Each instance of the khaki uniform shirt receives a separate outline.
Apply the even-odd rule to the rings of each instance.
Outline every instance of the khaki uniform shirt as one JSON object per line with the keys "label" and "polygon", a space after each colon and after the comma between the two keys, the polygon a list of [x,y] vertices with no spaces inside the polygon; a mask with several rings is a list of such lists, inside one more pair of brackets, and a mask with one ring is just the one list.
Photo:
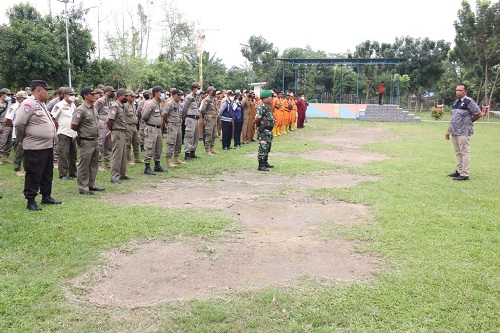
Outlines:
{"label": "khaki uniform shirt", "polygon": [[126,130],[125,114],[124,109],[124,105],[120,101],[116,100],[112,105],[109,111],[108,118],[106,119],[110,119],[114,121],[113,122],[112,130]]}
{"label": "khaki uniform shirt", "polygon": [[217,116],[218,114],[216,107],[216,103],[212,97],[208,96],[201,103],[200,111],[203,116],[207,115],[212,116]]}
{"label": "khaki uniform shirt", "polygon": [[33,95],[22,102],[17,113],[15,122],[16,128],[16,135],[18,142],[22,142],[23,150],[39,150],[53,148],[55,144],[56,132],[57,132],[55,124],[44,102],[39,102]]}
{"label": "khaki uniform shirt", "polygon": [[8,108],[9,110],[10,102],[0,102],[0,123],[4,123],[5,117],[5,116],[7,113]]}
{"label": "khaki uniform shirt", "polygon": [[181,115],[180,104],[172,100],[174,99],[170,99],[165,105],[164,114],[166,114],[168,123],[171,124],[180,125],[181,123]]}
{"label": "khaki uniform shirt", "polygon": [[71,123],[79,126],[78,133],[80,137],[91,139],[98,139],[99,135],[99,124],[98,115],[94,107],[84,103],[76,109],[73,115]]}
{"label": "khaki uniform shirt", "polygon": [[47,109],[50,113],[51,112],[54,106],[62,100],[58,97],[56,97],[54,98],[47,103]]}
{"label": "khaki uniform shirt", "polygon": [[108,117],[110,106],[111,108],[112,103],[111,101],[106,99],[104,95],[103,97],[99,98],[95,103],[95,108],[98,114],[99,120],[102,121],[106,121]]}
{"label": "khaki uniform shirt", "polygon": [[182,109],[182,117],[191,116],[198,116],[199,114],[198,104],[197,99],[198,101],[198,97],[196,94],[190,93],[192,94],[187,95]]}
{"label": "khaki uniform shirt", "polygon": [[148,100],[148,103],[144,106],[142,118],[146,123],[146,124],[156,126],[161,126],[162,124],[162,116],[160,103],[158,102],[154,99],[150,100]]}
{"label": "khaki uniform shirt", "polygon": [[124,104],[125,116],[125,121],[127,125],[136,125],[138,121],[137,112],[134,105],[131,103],[128,102]]}

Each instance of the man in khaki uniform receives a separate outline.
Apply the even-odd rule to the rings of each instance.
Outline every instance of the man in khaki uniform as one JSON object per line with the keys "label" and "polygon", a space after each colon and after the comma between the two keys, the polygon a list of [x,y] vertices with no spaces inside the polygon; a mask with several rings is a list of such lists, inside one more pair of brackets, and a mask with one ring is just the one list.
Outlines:
{"label": "man in khaki uniform", "polygon": [[56,104],[51,111],[51,115],[58,125],[57,134],[57,139],[58,143],[57,148],[59,159],[58,157],[58,162],[59,179],[72,180],[76,177],[77,170],[76,166],[77,154],[77,150],[75,141],[76,137],[76,132],[71,129],[71,122],[73,114],[76,109],[74,102],[76,100],[75,91],[71,88],[65,88],[62,93],[63,100]]}
{"label": "man in khaki uniform", "polygon": [[8,111],[5,117],[5,121],[7,125],[12,129],[12,137],[14,150],[15,154],[13,164],[16,177],[17,176],[25,176],[25,173],[21,171],[22,158],[24,154],[21,143],[16,139],[15,121],[17,113],[22,102],[28,98],[28,94],[24,91],[19,91],[16,95],[16,103],[11,106]]}
{"label": "man in khaki uniform", "polygon": [[253,103],[251,99],[250,98],[250,94],[248,90],[245,90],[243,94],[244,94],[242,102],[243,108],[243,118],[244,120],[242,130],[242,140],[241,138],[242,144],[247,144],[250,140],[250,138],[248,138],[248,127],[251,126],[253,127],[253,119],[250,119],[250,110]]}
{"label": "man in khaki uniform", "polygon": [[209,86],[207,89],[208,96],[202,101],[200,108],[200,112],[204,120],[205,144],[205,151],[207,155],[213,156],[216,152],[214,149],[215,140],[217,136],[217,123],[218,111],[216,108],[216,91],[213,86]]}
{"label": "man in khaki uniform", "polygon": [[62,202],[51,198],[53,174],[53,148],[55,143],[57,128],[45,104],[48,98],[48,91],[50,88],[45,81],[35,79],[32,83],[32,96],[24,101],[21,105],[15,121],[17,140],[22,143],[24,151],[24,165],[26,173],[25,179],[24,192],[25,197],[28,201],[27,206],[27,210],[38,211],[42,209],[36,203],[35,198],[39,191],[42,196],[41,204],[61,204]]}
{"label": "man in khaki uniform", "polygon": [[201,85],[197,82],[193,82],[191,88],[191,93],[185,99],[184,105],[182,109],[182,117],[185,118],[186,127],[185,134],[185,146],[184,150],[185,154],[185,159],[189,159],[198,158],[195,153],[198,145],[199,139],[199,130],[198,123],[199,115],[198,100],[198,96],[201,92]]}
{"label": "man in khaki uniform", "polygon": [[111,134],[112,146],[112,152],[113,156],[111,164],[111,183],[116,184],[121,184],[120,180],[133,178],[126,176],[127,159],[126,142],[126,134],[127,126],[125,120],[125,116],[124,105],[127,101],[129,94],[125,88],[121,88],[116,91],[116,99],[110,108],[106,124]]}
{"label": "man in khaki uniform", "polygon": [[[151,95],[152,99],[145,104],[145,108],[142,115],[142,118],[146,124],[145,132],[146,136],[146,149],[144,161],[145,163],[145,168],[144,173],[148,175],[155,175],[155,172],[166,172],[166,170],[161,167],[160,163],[162,151],[162,129],[163,125],[161,107],[161,101],[164,97],[165,90],[160,86],[156,86],[152,88]],[[153,158],[155,163],[154,171],[151,170],[150,163]]]}
{"label": "man in khaki uniform", "polygon": [[140,100],[138,104],[137,113],[139,120],[139,134],[141,151],[145,151],[144,144],[145,146],[145,132],[146,124],[142,118],[142,114],[145,106],[150,99],[151,94],[149,90],[144,90],[140,96]]}
{"label": "man in khaki uniform", "polygon": [[99,134],[99,124],[98,115],[93,106],[95,99],[95,91],[88,87],[82,89],[80,94],[84,100],[83,104],[79,106],[73,115],[71,124],[71,128],[77,132],[77,147],[79,154],[79,161],[77,169],[77,178],[79,193],[85,195],[94,195],[93,191],[102,191],[106,190],[95,185],[99,161],[99,146],[98,142]]}
{"label": "man in khaki uniform", "polygon": [[107,136],[109,132],[108,128],[106,123],[108,118],[109,110],[112,104],[111,98],[115,98],[115,92],[114,88],[110,86],[106,86],[103,90],[104,92],[104,96],[98,99],[95,103],[95,108],[98,114],[99,120],[99,140],[100,152],[99,165],[104,157],[105,168],[111,168],[110,160],[112,147],[112,141],[110,136]]}
{"label": "man in khaki uniform", "polygon": [[0,165],[4,163],[12,163],[8,159],[12,145],[12,128],[8,126],[5,122],[5,117],[10,107],[10,103],[12,94],[10,90],[6,88],[2,88],[4,89],[0,89]]}
{"label": "man in khaki uniform", "polygon": [[[144,163],[140,158],[140,142],[139,133],[137,127],[138,118],[136,109],[134,103],[137,95],[131,90],[126,90],[130,95],[127,96],[127,101],[124,105],[125,113],[125,121],[127,125],[126,139],[127,151],[127,157],[128,165],[135,165],[135,163]],[[132,161],[131,156],[131,151],[133,147],[134,159],[135,162]]]}
{"label": "man in khaki uniform", "polygon": [[[171,168],[177,165],[186,164],[186,162],[181,161],[180,157],[182,141],[182,133],[181,129],[182,121],[181,117],[180,100],[184,93],[177,89],[174,89],[171,93],[171,98],[166,102],[164,111],[163,112],[163,120],[166,125],[167,123],[167,130],[168,136],[166,157],[167,163],[167,167]],[[174,163],[171,162],[172,154],[174,157]]]}

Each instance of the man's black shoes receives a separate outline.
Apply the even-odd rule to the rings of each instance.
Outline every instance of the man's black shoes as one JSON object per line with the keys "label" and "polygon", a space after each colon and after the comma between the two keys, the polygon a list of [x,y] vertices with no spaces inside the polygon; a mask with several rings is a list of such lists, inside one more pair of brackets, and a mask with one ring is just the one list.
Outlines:
{"label": "man's black shoes", "polygon": [[454,177],[453,180],[458,181],[464,181],[469,180],[469,177],[467,176],[456,176],[458,177]]}
{"label": "man's black shoes", "polygon": [[42,197],[41,204],[47,204],[51,205],[58,204],[62,204],[62,202],[57,200],[56,200],[50,196],[44,196],[46,197]]}
{"label": "man's black shoes", "polygon": [[460,175],[456,170],[454,173],[447,175],[450,177],[459,177]]}
{"label": "man's black shoes", "polygon": [[29,210],[34,211],[41,211],[42,209],[43,208],[39,207],[35,201],[36,200],[28,200],[27,207],[25,207]]}

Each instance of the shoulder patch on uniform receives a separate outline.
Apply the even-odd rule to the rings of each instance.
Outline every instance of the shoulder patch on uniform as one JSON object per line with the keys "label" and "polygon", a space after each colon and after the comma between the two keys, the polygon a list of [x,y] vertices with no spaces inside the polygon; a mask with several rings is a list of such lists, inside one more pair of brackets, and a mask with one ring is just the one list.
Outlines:
{"label": "shoulder patch on uniform", "polygon": [[81,112],[77,112],[75,115],[76,118],[80,118],[81,116]]}
{"label": "shoulder patch on uniform", "polygon": [[31,107],[31,105],[27,103],[25,103],[24,106],[27,107]]}
{"label": "shoulder patch on uniform", "polygon": [[111,112],[113,115],[116,114],[116,111],[113,109]]}
{"label": "shoulder patch on uniform", "polygon": [[31,109],[30,107],[25,107],[24,111],[25,113],[29,113]]}

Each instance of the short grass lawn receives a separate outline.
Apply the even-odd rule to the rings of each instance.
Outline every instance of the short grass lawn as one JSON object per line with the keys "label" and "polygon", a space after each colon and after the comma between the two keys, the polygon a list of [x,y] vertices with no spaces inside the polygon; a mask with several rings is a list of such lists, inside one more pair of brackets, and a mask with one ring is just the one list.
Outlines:
{"label": "short grass lawn", "polygon": [[305,174],[322,169],[341,169],[353,173],[382,176],[380,180],[363,183],[350,189],[315,190],[309,195],[366,204],[372,206],[375,224],[338,228],[331,233],[364,244],[359,250],[383,257],[383,269],[368,281],[353,283],[319,283],[306,278],[295,288],[269,287],[259,291],[235,293],[208,300],[194,300],[132,310],[100,307],[68,300],[65,295],[73,279],[101,263],[100,254],[107,250],[123,246],[134,240],[166,239],[175,235],[217,237],[235,222],[217,210],[169,209],[141,206],[124,206],[104,200],[105,195],[151,186],[156,180],[174,177],[201,177],[228,170],[243,169],[256,170],[256,143],[228,152],[222,152],[213,158],[206,157],[155,178],[143,175],[143,165],[128,168],[134,179],[119,186],[109,184],[109,172],[99,173],[97,185],[108,188],[105,193],[90,197],[79,195],[75,182],[59,180],[55,169],[53,197],[64,201],[64,205],[43,208],[42,212],[27,212],[22,192],[24,179],[15,177],[11,165],[0,166],[0,268],[0,332],[142,332],[434,332],[500,332],[500,144],[500,125],[478,123],[471,141],[472,161],[470,182],[454,182],[446,175],[454,171],[454,154],[451,142],[444,140],[447,123],[382,124],[343,120],[309,119],[306,128],[295,134],[277,138],[273,144],[273,152],[297,153],[324,148],[326,144],[308,140],[307,136],[332,135],[345,126],[384,127],[400,139],[363,146],[367,150],[386,153],[394,158],[356,168],[317,163],[283,155],[269,159],[287,174]]}

